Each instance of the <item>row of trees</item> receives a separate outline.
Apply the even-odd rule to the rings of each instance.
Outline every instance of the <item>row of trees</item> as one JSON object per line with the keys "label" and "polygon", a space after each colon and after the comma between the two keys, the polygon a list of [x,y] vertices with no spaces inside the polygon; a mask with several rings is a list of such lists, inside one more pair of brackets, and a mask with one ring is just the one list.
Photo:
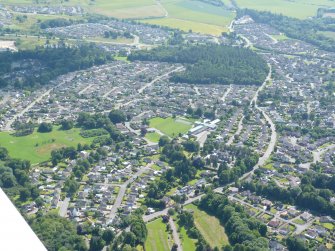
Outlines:
{"label": "row of trees", "polygon": [[224,250],[240,250],[252,251],[268,250],[268,240],[265,238],[267,233],[267,227],[265,224],[258,220],[249,216],[245,211],[242,205],[238,204],[234,204],[229,201],[227,197],[222,195],[216,194],[210,191],[202,198],[200,202],[199,207],[207,212],[212,215],[216,216],[221,222],[224,226],[230,242],[232,246],[228,246],[224,247]]}
{"label": "row of trees", "polygon": [[287,36],[307,42],[317,46],[322,49],[334,52],[335,50],[335,40],[329,37],[328,37],[316,32],[327,30],[331,31],[335,31],[335,22],[332,18],[312,19],[302,20],[295,18],[284,16],[285,15],[274,14],[270,12],[251,10],[253,9],[244,9],[238,11],[238,16],[248,15],[252,17],[256,22],[263,23],[267,24],[286,34]]}
{"label": "row of trees", "polygon": [[196,244],[197,246],[196,251],[210,250],[210,246],[206,241],[200,232],[195,225],[194,221],[194,217],[192,213],[188,211],[183,210],[178,216],[178,222],[179,226],[183,227],[187,230],[187,235],[193,239],[194,239],[198,240]]}
{"label": "row of trees", "polygon": [[249,49],[219,45],[194,45],[194,46],[160,47],[147,51],[137,51],[128,56],[128,60],[157,61],[176,63],[182,63],[187,65],[186,71],[174,74],[171,78],[172,81],[186,83],[211,84],[215,83],[220,84],[261,85],[265,79],[268,73],[268,67],[265,61],[258,55]]}
{"label": "row of trees", "polygon": [[[329,215],[335,218],[335,206],[330,203],[330,198],[334,196],[334,192],[328,188],[333,188],[333,180],[325,181],[324,179],[321,184],[315,184],[314,182],[320,181],[320,177],[315,179],[310,178],[310,176],[304,176],[301,183],[300,187],[294,187],[284,188],[280,187],[273,182],[266,184],[262,184],[257,181],[245,182],[241,184],[241,188],[242,187],[256,193],[257,194],[268,198],[272,200],[278,201],[291,204],[296,205],[304,209],[311,210],[317,213],[325,215]],[[315,186],[324,187],[325,188],[317,188]]]}

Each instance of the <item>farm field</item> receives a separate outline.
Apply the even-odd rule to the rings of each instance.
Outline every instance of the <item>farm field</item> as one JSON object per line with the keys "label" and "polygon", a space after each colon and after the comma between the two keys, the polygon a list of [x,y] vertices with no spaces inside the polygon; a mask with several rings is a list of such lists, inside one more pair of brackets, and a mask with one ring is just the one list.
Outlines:
{"label": "farm field", "polygon": [[[51,0],[47,2],[51,5],[55,5],[60,4],[72,6],[79,5],[83,7],[87,12],[124,19],[136,19],[142,22],[175,28],[185,31],[191,30],[195,32],[210,34],[215,35],[219,35],[223,32],[227,32],[229,24],[235,18],[235,13],[222,7],[215,6],[198,1],[186,0],[162,0],[158,2],[154,0],[116,0],[112,1],[106,0],[99,0],[95,1],[85,0],[73,0],[64,2],[60,0]],[[57,17],[61,17],[68,18],[68,16],[40,15],[34,15],[28,14],[28,19],[25,23],[19,24],[15,23],[10,27],[26,30],[33,28],[36,23],[34,19],[38,19],[42,20]],[[4,4],[18,4],[31,5],[33,0],[0,0]],[[70,18],[82,18],[79,16],[73,16]],[[47,1],[40,1],[41,5]]]}
{"label": "farm field", "polygon": [[163,223],[161,219],[157,219],[147,224],[148,234],[147,241],[146,239],[145,246],[145,250],[148,251],[167,251],[171,250],[172,245],[170,236],[169,235],[167,231],[166,233],[166,225]]}
{"label": "farm field", "polygon": [[221,247],[229,243],[228,238],[228,236],[226,235],[224,227],[220,224],[219,220],[213,216],[208,215],[207,213],[203,211],[198,209],[199,208],[192,204],[185,207],[185,208],[193,211],[194,218],[195,224],[197,228],[201,233],[205,239],[209,244],[212,248],[217,247]]}
{"label": "farm field", "polygon": [[325,36],[330,38],[335,39],[335,32],[329,31],[320,31],[322,32],[318,32],[318,34],[321,34]]}
{"label": "farm field", "polygon": [[334,1],[330,0],[296,0],[292,1],[280,0],[270,0],[272,1],[264,0],[252,0],[254,1],[246,0],[236,0],[238,6],[242,8],[247,8],[265,11],[270,11],[276,13],[298,18],[303,19],[316,15],[318,8],[323,7],[335,7]]}
{"label": "farm field", "polygon": [[187,32],[191,30],[194,32],[204,34],[219,35],[223,33],[221,32],[227,32],[228,30],[226,27],[201,23],[186,20],[171,18],[167,18],[142,20],[141,22],[149,24],[155,24],[157,25],[169,27],[182,30],[183,31]]}
{"label": "farm field", "polygon": [[178,136],[179,133],[183,133],[181,134],[187,133],[192,126],[192,124],[186,123],[176,119],[170,117],[165,119],[163,118],[158,117],[150,120],[150,127],[155,128],[170,137],[173,137]]}
{"label": "farm field", "polygon": [[[47,2],[53,5],[61,4],[64,5],[73,6],[80,5],[88,12],[110,16],[118,18],[137,18],[158,17],[162,17],[165,13],[163,9],[158,5],[157,5],[155,0],[112,0],[114,1],[106,0],[99,0],[95,1],[85,0],[73,0],[69,1],[53,0],[48,1],[38,1],[43,4]],[[2,0],[1,3],[6,4],[22,4],[29,5],[34,2],[31,0]]]}
{"label": "farm field", "polygon": [[205,33],[215,35],[219,35],[223,32],[227,32],[229,30],[227,28],[235,16],[233,12],[227,10],[223,7],[219,7],[204,3],[199,1],[183,0],[165,0],[160,2],[166,11],[166,16],[163,18],[143,20],[142,22],[175,28],[178,28],[184,31],[192,30],[194,32]]}
{"label": "farm field", "polygon": [[27,136],[17,137],[13,136],[8,132],[0,132],[0,146],[6,147],[8,149],[9,153],[12,158],[18,158],[26,160],[30,160],[32,164],[36,164],[41,162],[46,161],[50,158],[50,154],[52,150],[61,148],[62,147],[71,146],[76,147],[78,143],[85,144],[90,144],[93,138],[84,138],[79,135],[81,129],[76,128],[66,131],[59,130],[59,127],[54,127],[53,131],[49,133],[39,133],[36,131],[32,134]]}

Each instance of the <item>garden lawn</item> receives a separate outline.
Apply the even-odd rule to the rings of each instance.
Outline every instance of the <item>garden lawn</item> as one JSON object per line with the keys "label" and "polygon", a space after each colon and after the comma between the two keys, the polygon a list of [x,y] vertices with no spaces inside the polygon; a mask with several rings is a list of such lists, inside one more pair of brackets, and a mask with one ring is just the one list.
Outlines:
{"label": "garden lawn", "polygon": [[80,128],[74,128],[67,131],[59,130],[59,127],[54,126],[53,131],[49,133],[39,133],[36,131],[32,134],[27,136],[17,137],[12,135],[8,132],[0,132],[0,146],[7,148],[11,157],[16,158],[28,160],[33,164],[35,164],[49,160],[50,158],[51,151],[63,147],[71,146],[76,147],[78,143],[85,144],[90,144],[94,138],[84,138],[80,136]]}
{"label": "garden lawn", "polygon": [[171,247],[171,245],[169,242],[169,235],[167,231],[166,233],[166,224],[162,223],[162,219],[157,219],[147,224],[148,234],[147,239],[145,243],[145,250],[148,251],[170,251]]}
{"label": "garden lawn", "polygon": [[145,138],[151,142],[156,143],[158,143],[161,136],[161,135],[155,132],[151,133],[147,133],[145,136]]}
{"label": "garden lawn", "polygon": [[186,207],[186,208],[193,211],[194,213],[194,217],[195,225],[202,235],[212,248],[217,247],[221,248],[223,246],[227,245],[229,242],[224,228],[216,217],[208,215],[207,213],[203,211],[198,209],[199,208],[192,204],[187,206]]}
{"label": "garden lawn", "polygon": [[158,117],[150,120],[150,127],[155,128],[168,136],[173,137],[178,136],[179,133],[185,134],[186,133],[191,129],[192,125],[180,122],[177,122],[176,119],[170,117],[165,119],[163,118]]}

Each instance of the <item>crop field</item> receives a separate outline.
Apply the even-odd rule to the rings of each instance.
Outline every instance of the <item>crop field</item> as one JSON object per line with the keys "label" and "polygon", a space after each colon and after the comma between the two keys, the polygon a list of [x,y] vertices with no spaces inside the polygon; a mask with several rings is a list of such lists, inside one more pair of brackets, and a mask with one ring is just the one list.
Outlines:
{"label": "crop field", "polygon": [[176,28],[186,31],[192,30],[194,32],[205,33],[214,35],[218,35],[228,30],[227,28],[235,16],[233,12],[227,10],[223,7],[219,7],[204,3],[199,1],[183,0],[165,0],[160,2],[162,6],[166,11],[166,16],[163,18],[143,20],[143,22]]}
{"label": "crop field", "polygon": [[[87,12],[125,19],[136,19],[143,22],[176,28],[186,31],[191,30],[195,32],[217,35],[227,31],[227,28],[235,16],[235,13],[222,7],[215,6],[198,1],[186,0],[162,0],[158,2],[154,0],[97,0],[93,1],[87,0],[73,0],[69,1],[53,0],[45,1],[41,0],[38,2],[42,5],[48,4],[53,5],[62,4],[72,6],[81,5]],[[4,4],[18,4],[29,5],[33,4],[33,0],[0,0]],[[14,24],[12,28],[26,29],[36,22],[30,22],[34,20],[29,20],[24,24]],[[52,15],[44,15],[41,19],[46,19],[56,17]],[[70,18],[79,18],[75,16]]]}
{"label": "crop field", "polygon": [[217,247],[221,247],[228,244],[229,243],[227,235],[226,235],[224,227],[220,224],[219,220],[213,216],[208,215],[207,213],[203,211],[198,209],[199,208],[192,204],[187,206],[186,207],[186,208],[193,211],[194,218],[195,224],[197,228],[201,233],[205,239],[209,244],[212,248]]}
{"label": "crop field", "polygon": [[52,150],[62,148],[60,147],[72,146],[76,147],[78,143],[85,144],[90,144],[93,138],[84,138],[79,135],[81,129],[76,128],[66,131],[59,130],[58,127],[54,127],[53,131],[49,133],[39,133],[36,131],[32,134],[27,136],[17,137],[12,135],[8,132],[0,132],[0,146],[6,147],[8,149],[9,153],[12,158],[18,158],[28,160],[30,160],[32,164],[36,164],[41,162],[46,161],[50,158],[50,154]]}
{"label": "crop field", "polygon": [[335,7],[335,2],[331,0],[295,0],[291,1],[283,0],[251,0],[253,1],[247,0],[236,0],[239,7],[259,10],[266,11],[270,11],[276,13],[298,18],[303,19],[316,15],[318,8],[323,7]]}
{"label": "crop field", "polygon": [[[67,1],[57,0],[43,1],[43,0],[38,2],[42,5],[44,5],[47,3],[53,5],[61,4],[71,6],[75,6],[79,5],[83,7],[86,11],[93,13],[116,17],[117,18],[139,18],[156,17],[160,17],[164,16],[164,9],[157,5],[155,0],[104,0],[97,0],[93,1],[87,0],[75,0]],[[24,5],[36,4],[34,0],[1,0],[0,2],[6,4],[26,4]]]}
{"label": "crop field", "polygon": [[167,251],[171,250],[172,245],[171,244],[171,238],[166,230],[166,225],[163,223],[161,219],[157,219],[157,220],[151,222],[147,224],[148,234],[147,241],[146,239],[145,246],[145,250],[148,251]]}
{"label": "crop field", "polygon": [[157,117],[150,120],[150,127],[155,128],[168,136],[173,137],[178,136],[179,133],[186,134],[192,126],[191,124],[184,123],[180,121],[173,118],[165,118],[167,119]]}
{"label": "crop field", "polygon": [[225,27],[214,25],[210,25],[191,21],[172,18],[162,18],[160,19],[153,19],[143,20],[140,22],[151,24],[155,24],[157,25],[169,27],[182,30],[183,31],[187,32],[191,30],[194,32],[204,34],[219,35],[223,33],[221,32],[226,32],[229,30]]}

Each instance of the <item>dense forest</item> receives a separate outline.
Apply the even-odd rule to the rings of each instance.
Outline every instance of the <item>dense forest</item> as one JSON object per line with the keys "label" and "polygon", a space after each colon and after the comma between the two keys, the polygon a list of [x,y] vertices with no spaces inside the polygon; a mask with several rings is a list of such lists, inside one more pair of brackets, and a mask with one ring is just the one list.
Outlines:
{"label": "dense forest", "polygon": [[52,251],[61,250],[74,250],[83,251],[87,250],[87,248],[83,237],[78,235],[77,232],[76,225],[70,221],[55,214],[49,214],[47,215],[38,217],[31,222],[31,226],[34,231],[41,240],[48,250]]}
{"label": "dense forest", "polygon": [[288,36],[292,38],[301,40],[317,46],[321,49],[329,51],[335,52],[335,40],[318,33],[318,31],[335,31],[335,20],[331,18],[313,19],[302,20],[295,18],[284,16],[285,15],[274,14],[270,12],[252,10],[250,9],[244,9],[238,11],[238,16],[248,15],[252,17],[255,21],[259,23],[263,23],[267,24],[284,33]]}
{"label": "dense forest", "polygon": [[92,45],[84,45],[77,47],[68,47],[64,46],[57,48],[36,48],[36,50],[31,50],[15,52],[5,52],[0,54],[0,88],[4,87],[8,85],[13,85],[18,88],[31,88],[47,84],[56,77],[69,72],[86,69],[95,65],[100,65],[113,60],[113,58],[104,51]]}
{"label": "dense forest", "polygon": [[175,82],[198,84],[229,84],[252,85],[261,85],[264,81],[268,73],[268,67],[266,63],[260,56],[248,49],[218,45],[195,45],[197,46],[160,47],[150,50],[145,50],[134,52],[127,58],[132,61],[136,60],[149,61],[159,61],[173,63],[181,63],[186,64],[186,71],[179,73],[175,73],[170,79]]}

